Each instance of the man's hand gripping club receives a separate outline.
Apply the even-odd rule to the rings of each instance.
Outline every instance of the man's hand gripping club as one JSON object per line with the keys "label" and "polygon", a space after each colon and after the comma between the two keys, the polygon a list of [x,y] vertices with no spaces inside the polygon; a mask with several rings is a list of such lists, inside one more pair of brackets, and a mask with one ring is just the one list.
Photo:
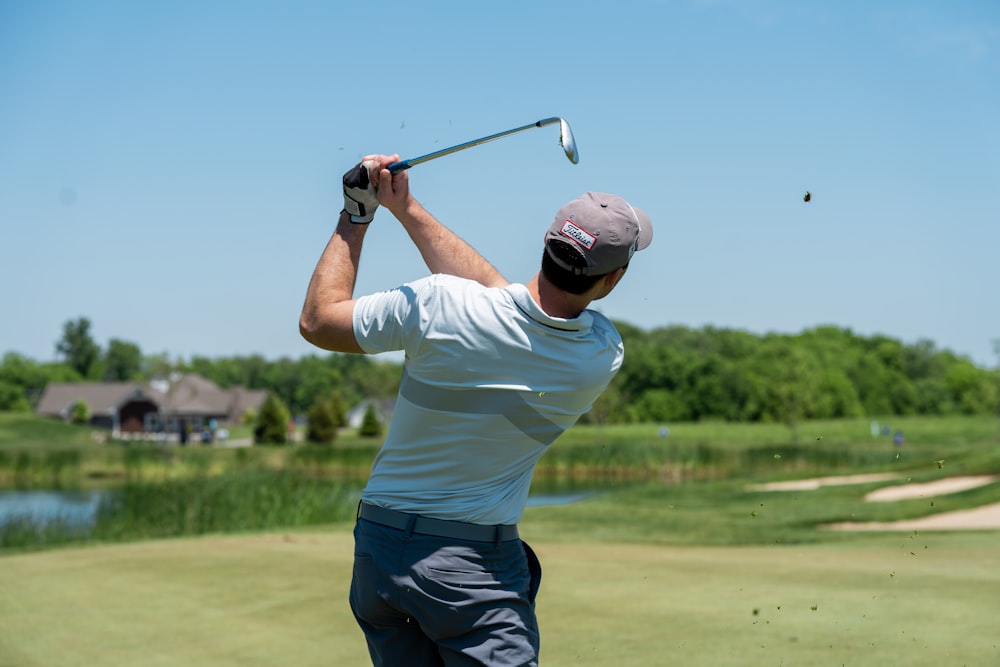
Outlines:
{"label": "man's hand gripping club", "polygon": [[372,180],[370,170],[376,168],[376,174],[380,165],[373,159],[366,159],[345,173],[342,179],[345,205],[344,210],[349,214],[351,222],[358,224],[368,224],[373,220],[375,212],[379,204],[375,184]]}

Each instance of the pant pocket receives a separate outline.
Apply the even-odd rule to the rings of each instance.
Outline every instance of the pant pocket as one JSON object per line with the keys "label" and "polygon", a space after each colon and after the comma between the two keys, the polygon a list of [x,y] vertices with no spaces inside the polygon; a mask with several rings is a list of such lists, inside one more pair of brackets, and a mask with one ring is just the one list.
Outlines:
{"label": "pant pocket", "polygon": [[540,587],[542,574],[542,570],[540,562],[535,553],[528,543],[522,540],[522,545],[527,559],[530,576],[529,595],[529,600],[533,605]]}
{"label": "pant pocket", "polygon": [[384,602],[377,592],[377,585],[376,581],[377,575],[373,560],[370,556],[356,554],[349,596],[350,605],[357,619],[372,619],[377,617],[382,610]]}

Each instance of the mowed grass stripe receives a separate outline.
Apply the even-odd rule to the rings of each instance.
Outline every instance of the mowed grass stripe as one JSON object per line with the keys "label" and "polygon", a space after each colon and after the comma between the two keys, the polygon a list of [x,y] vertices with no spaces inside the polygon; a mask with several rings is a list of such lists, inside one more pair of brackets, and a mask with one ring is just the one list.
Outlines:
{"label": "mowed grass stripe", "polygon": [[[545,525],[527,520],[523,533],[540,554],[545,571],[538,609],[543,631],[542,663],[549,667],[568,665],[905,665],[1000,664],[1000,629],[995,610],[1000,594],[1000,571],[996,567],[1000,533],[871,535],[843,543],[821,545],[712,547],[615,544],[552,540]],[[4,667],[118,666],[257,665],[368,665],[365,647],[347,604],[353,546],[348,526],[312,531],[170,540],[61,550],[5,557],[0,572],[0,664]]]}
{"label": "mowed grass stripe", "polygon": [[359,664],[357,657],[364,654],[363,639],[353,632],[341,639],[330,631],[353,624],[343,591],[350,574],[350,535],[342,531],[332,534],[266,535],[154,541],[133,544],[57,551],[6,558],[0,573],[0,628],[0,665],[146,665],[153,666],[194,665]]}

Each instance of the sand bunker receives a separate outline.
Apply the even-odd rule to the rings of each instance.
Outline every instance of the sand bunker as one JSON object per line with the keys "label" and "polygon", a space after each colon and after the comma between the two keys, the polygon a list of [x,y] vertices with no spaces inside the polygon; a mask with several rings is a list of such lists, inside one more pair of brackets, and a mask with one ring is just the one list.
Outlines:
{"label": "sand bunker", "polygon": [[947,478],[925,483],[918,483],[882,488],[867,494],[864,500],[874,502],[883,502],[917,498],[926,498],[949,494],[967,490],[991,483],[998,478],[992,475],[981,475],[979,476],[971,476]]}
{"label": "sand bunker", "polygon": [[892,480],[901,477],[896,473],[878,473],[874,474],[826,477],[768,483],[748,486],[748,490],[759,491],[783,491],[814,490],[824,486],[833,486],[868,483]]}
{"label": "sand bunker", "polygon": [[862,531],[904,531],[987,530],[1000,529],[1000,503],[972,509],[942,513],[918,519],[889,522],[846,522],[826,525],[826,528],[837,530]]}
{"label": "sand bunker", "polygon": [[[991,530],[1000,529],[1000,503],[972,509],[941,513],[917,519],[888,522],[845,522],[827,525],[822,527],[834,530],[865,531],[960,530]],[[995,482],[1000,476],[994,475],[979,475],[947,478],[925,483],[906,484],[881,488],[866,495],[864,500],[872,502],[886,502],[918,498],[929,498],[964,491]],[[746,488],[755,491],[793,491],[812,490],[827,486],[869,483],[898,479],[902,476],[895,473],[825,477],[752,485]]]}
{"label": "sand bunker", "polygon": [[[973,509],[941,513],[917,519],[888,522],[846,522],[831,524],[825,527],[834,530],[862,531],[963,530],[989,530],[1000,529],[1000,502]],[[866,501],[881,502],[918,498],[926,498],[955,493],[985,485],[998,480],[996,475],[983,475],[947,478],[927,483],[908,484],[880,489],[866,495]]]}

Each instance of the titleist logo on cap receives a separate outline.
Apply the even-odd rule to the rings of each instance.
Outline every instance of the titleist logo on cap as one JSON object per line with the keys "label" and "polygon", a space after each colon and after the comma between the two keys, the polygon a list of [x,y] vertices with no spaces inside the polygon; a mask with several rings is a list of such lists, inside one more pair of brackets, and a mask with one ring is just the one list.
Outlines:
{"label": "titleist logo on cap", "polygon": [[576,225],[571,220],[567,219],[559,230],[561,234],[573,240],[577,243],[589,250],[592,249],[597,241],[597,237]]}
{"label": "titleist logo on cap", "polygon": [[[640,209],[634,207],[621,197],[606,193],[588,192],[563,206],[554,217],[545,237],[547,255],[558,266],[577,275],[604,275],[629,263],[634,253],[647,247],[652,239],[652,224],[647,214]],[[548,242],[557,240],[579,253],[578,261],[572,262],[552,251]]]}

